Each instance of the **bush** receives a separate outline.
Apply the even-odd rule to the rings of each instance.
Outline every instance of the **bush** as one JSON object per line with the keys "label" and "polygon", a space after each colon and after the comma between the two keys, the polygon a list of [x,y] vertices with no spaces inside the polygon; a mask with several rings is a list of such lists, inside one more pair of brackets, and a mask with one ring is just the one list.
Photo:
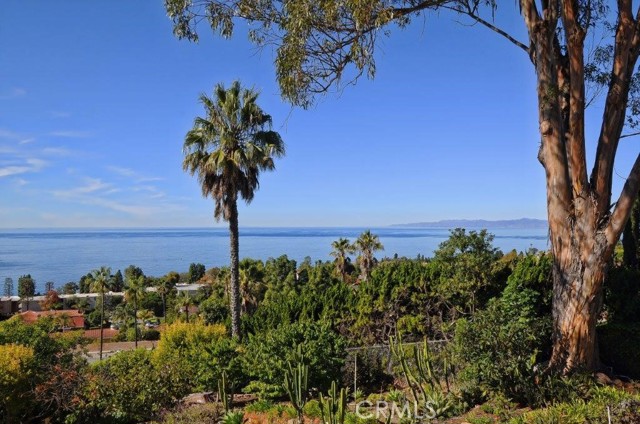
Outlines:
{"label": "bush", "polygon": [[31,397],[29,392],[31,380],[36,372],[36,364],[34,358],[34,352],[32,348],[14,344],[7,344],[5,345],[0,345],[0,418],[5,417],[8,422],[21,422],[24,414],[28,412],[33,406],[31,402]]}
{"label": "bush", "polygon": [[156,418],[162,410],[172,406],[188,392],[188,372],[180,367],[179,363],[172,361],[156,365],[152,359],[153,352],[141,349],[130,351],[124,351],[92,366],[88,374],[82,404],[69,420],[82,423],[120,423],[143,422]]}
{"label": "bush", "polygon": [[614,371],[619,374],[623,374],[635,379],[640,378],[640,323],[623,324],[619,323],[612,323],[598,328],[598,336],[600,352],[600,358],[603,364],[613,367]]}
{"label": "bush", "polygon": [[497,393],[521,403],[536,405],[546,396],[539,385],[534,370],[534,365],[550,351],[551,333],[551,318],[548,310],[550,303],[550,261],[547,255],[527,255],[519,263],[510,277],[501,297],[490,301],[486,310],[480,311],[472,319],[460,319],[456,328],[456,349],[462,368],[461,378],[471,387],[478,387],[486,393]]}
{"label": "bush", "polygon": [[341,376],[341,368],[344,363],[346,341],[326,325],[310,322],[300,322],[292,324],[284,324],[270,332],[250,335],[244,362],[246,373],[253,379],[245,391],[256,393],[262,398],[275,398],[285,395],[282,386],[288,361],[294,362],[298,344],[302,347],[302,352],[309,367],[309,387],[323,392],[330,386],[331,382],[339,380]]}
{"label": "bush", "polygon": [[226,328],[222,325],[207,325],[199,323],[175,323],[166,327],[162,334],[155,352],[154,360],[159,364],[172,360],[179,361],[188,372],[193,385],[193,389],[197,391],[217,390],[217,384],[223,371],[226,371],[229,382],[237,388],[247,381],[242,372],[240,359],[241,347],[227,335]]}

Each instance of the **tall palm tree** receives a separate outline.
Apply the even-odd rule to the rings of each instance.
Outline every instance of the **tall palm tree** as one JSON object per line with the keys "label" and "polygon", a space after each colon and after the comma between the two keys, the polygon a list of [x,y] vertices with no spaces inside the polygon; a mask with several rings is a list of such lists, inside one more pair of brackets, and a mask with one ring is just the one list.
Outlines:
{"label": "tall palm tree", "polygon": [[356,250],[361,253],[358,258],[361,270],[361,274],[360,278],[366,281],[369,277],[374,264],[374,253],[379,250],[385,250],[377,235],[372,234],[370,230],[367,230],[360,235],[354,244]]}
{"label": "tall palm tree", "polygon": [[145,287],[145,278],[142,274],[141,276],[135,276],[127,278],[125,284],[125,300],[132,303],[133,307],[134,333],[134,345],[136,349],[138,345],[138,332],[137,313],[140,300],[144,295],[146,290]]}
{"label": "tall palm tree", "polygon": [[350,243],[348,239],[344,238],[340,238],[332,243],[333,250],[330,254],[336,258],[335,260],[336,268],[342,277],[343,281],[344,281],[346,277],[346,273],[347,263],[349,259],[348,255],[354,253],[355,253],[355,247]]}
{"label": "tall palm tree", "polygon": [[230,263],[231,283],[230,302],[232,322],[232,335],[240,339],[240,298],[238,260],[239,255],[238,214],[237,202],[239,197],[250,203],[259,185],[259,175],[261,171],[266,171],[275,169],[274,158],[283,156],[285,151],[283,141],[277,132],[270,130],[272,120],[256,103],[258,93],[252,90],[242,88],[240,83],[236,80],[228,90],[220,83],[215,88],[213,97],[208,97],[204,94],[199,97],[205,109],[206,117],[196,117],[193,129],[186,134],[183,148],[185,156],[183,163],[184,170],[197,177],[205,197],[211,196],[215,201],[214,217],[218,220],[222,219],[229,222],[230,234]]}
{"label": "tall palm tree", "polygon": [[100,333],[100,352],[99,357],[102,361],[103,351],[103,340],[104,320],[105,298],[105,292],[109,291],[111,280],[111,268],[103,266],[101,268],[93,270],[90,275],[90,281],[89,283],[90,291],[94,293],[99,293],[101,297]]}

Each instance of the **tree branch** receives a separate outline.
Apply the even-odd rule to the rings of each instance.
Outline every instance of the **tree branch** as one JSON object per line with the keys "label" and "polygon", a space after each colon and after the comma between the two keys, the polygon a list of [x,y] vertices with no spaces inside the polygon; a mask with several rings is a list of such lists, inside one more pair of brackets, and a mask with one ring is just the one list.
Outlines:
{"label": "tree branch", "polygon": [[512,43],[526,52],[529,53],[529,47],[512,36],[508,33],[502,29],[487,21],[476,14],[471,9],[465,10],[458,7],[454,7],[443,5],[442,4],[442,8],[454,11],[457,13],[467,16],[474,20],[476,22],[481,24],[487,28],[493,31],[502,36]]}
{"label": "tree branch", "polygon": [[605,236],[610,247],[613,247],[617,243],[629,217],[635,201],[640,190],[640,153],[636,159],[623,188],[615,208],[611,215],[605,231]]}

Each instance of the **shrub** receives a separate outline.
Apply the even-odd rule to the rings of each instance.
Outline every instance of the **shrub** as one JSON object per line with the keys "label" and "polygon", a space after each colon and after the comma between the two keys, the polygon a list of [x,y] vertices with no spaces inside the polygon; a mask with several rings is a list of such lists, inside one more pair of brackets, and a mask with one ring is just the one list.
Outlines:
{"label": "shrub", "polygon": [[499,393],[517,402],[534,405],[540,402],[547,394],[541,392],[534,371],[535,364],[550,351],[551,327],[549,310],[550,300],[550,260],[547,255],[533,255],[529,254],[520,261],[509,278],[508,283],[500,298],[492,299],[485,310],[479,312],[472,318],[459,320],[456,329],[456,349],[462,368],[461,378],[471,387],[479,387],[486,393]]}
{"label": "shrub", "polygon": [[219,404],[203,404],[180,408],[178,410],[167,413],[164,417],[162,421],[163,424],[184,424],[207,423],[218,423],[222,415],[222,414]]}
{"label": "shrub", "polygon": [[272,398],[284,396],[283,384],[287,361],[294,362],[297,350],[297,346],[301,346],[302,352],[309,367],[309,387],[318,390],[325,390],[330,386],[331,382],[340,378],[345,353],[346,341],[326,325],[310,322],[300,322],[292,324],[284,324],[270,332],[250,335],[244,362],[246,372],[253,380],[245,390],[256,393],[263,398]]}
{"label": "shrub", "polygon": [[14,344],[7,344],[5,345],[0,345],[0,417],[6,417],[7,422],[20,422],[23,414],[27,413],[32,406],[29,394],[30,386],[30,381],[36,371],[35,368],[34,352],[32,348]]}
{"label": "shrub", "polygon": [[237,387],[245,382],[240,361],[241,348],[227,334],[226,328],[222,325],[208,325],[198,322],[196,323],[175,323],[166,327],[162,334],[154,355],[154,360],[160,364],[172,360],[180,361],[184,368],[189,370],[189,375],[195,390],[199,391],[208,390],[216,390],[218,381],[225,370],[231,384]]}
{"label": "shrub", "polygon": [[623,374],[636,379],[640,378],[640,323],[632,323],[628,324],[616,323],[598,327],[598,333],[600,353],[600,357],[603,364],[613,367],[616,373]]}
{"label": "shrub", "polygon": [[172,406],[189,391],[187,381],[189,374],[174,361],[162,364],[155,364],[152,360],[152,352],[142,349],[121,352],[92,366],[88,374],[82,403],[69,420],[78,422],[105,423],[124,423],[148,421],[158,416],[161,410]]}

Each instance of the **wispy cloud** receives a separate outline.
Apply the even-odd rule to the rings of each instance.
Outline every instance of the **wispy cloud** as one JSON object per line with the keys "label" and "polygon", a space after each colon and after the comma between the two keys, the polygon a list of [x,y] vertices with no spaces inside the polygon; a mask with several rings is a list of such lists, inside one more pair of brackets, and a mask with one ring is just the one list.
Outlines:
{"label": "wispy cloud", "polygon": [[0,95],[0,100],[7,100],[21,97],[25,96],[28,92],[24,89],[19,87],[12,87],[12,88],[5,92],[1,92]]}
{"label": "wispy cloud", "polygon": [[103,191],[102,195],[103,194],[107,194],[107,192],[113,190],[112,184],[103,182],[101,179],[95,178],[84,178],[84,184],[80,186],[64,190],[56,190],[52,192],[55,196],[60,197],[74,197],[98,192]]}
{"label": "wispy cloud", "polygon": [[71,156],[75,154],[75,152],[69,149],[62,147],[49,147],[42,149],[42,154],[46,155],[55,156]]}
{"label": "wispy cloud", "polygon": [[119,176],[134,180],[137,183],[144,183],[148,182],[161,181],[165,179],[161,177],[151,176],[145,176],[134,170],[129,168],[116,166],[107,166],[107,170]]}
{"label": "wispy cloud", "polygon": [[36,139],[34,138],[27,138],[19,141],[20,146],[21,145],[24,145],[33,143]]}
{"label": "wispy cloud", "polygon": [[93,135],[90,131],[70,130],[60,130],[58,131],[53,131],[49,133],[50,136],[66,138],[88,138]]}
{"label": "wispy cloud", "polygon": [[29,158],[20,163],[7,165],[0,167],[0,177],[5,177],[13,175],[17,175],[32,172],[37,172],[43,169],[47,164],[47,162],[43,160],[35,158]]}
{"label": "wispy cloud", "polygon": [[138,174],[133,170],[129,168],[120,167],[116,166],[108,166],[107,169],[112,172],[118,175],[125,177],[132,177]]}
{"label": "wispy cloud", "polygon": [[0,139],[11,140],[16,140],[21,138],[23,137],[19,134],[13,131],[4,128],[0,128]]}

